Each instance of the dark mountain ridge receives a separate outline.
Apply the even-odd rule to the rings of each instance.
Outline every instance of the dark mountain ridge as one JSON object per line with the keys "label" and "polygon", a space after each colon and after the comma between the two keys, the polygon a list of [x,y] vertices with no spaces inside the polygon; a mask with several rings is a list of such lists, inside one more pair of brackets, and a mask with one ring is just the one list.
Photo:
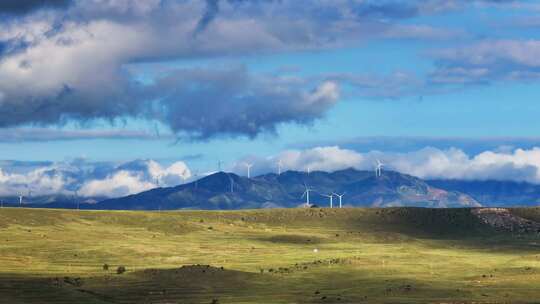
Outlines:
{"label": "dark mountain ridge", "polygon": [[429,180],[427,183],[436,187],[451,191],[456,191],[466,193],[484,205],[488,205],[494,207],[523,206],[537,206],[540,202],[540,185],[537,185],[525,182],[504,181],[490,180],[474,180],[470,181],[462,180]]}
{"label": "dark mountain ridge", "polygon": [[[304,172],[288,171],[279,175],[272,173],[250,178],[243,177],[232,173],[219,172],[190,183],[168,188],[158,188],[125,197],[105,200],[95,204],[84,204],[81,208],[90,209],[137,210],[178,209],[200,209],[221,210],[255,208],[296,207],[306,202],[302,196],[306,185],[314,191],[310,193],[310,203],[322,206],[329,206],[329,198],[323,196],[334,193],[344,193],[343,202],[345,206],[375,206],[380,207],[395,206],[442,207],[473,207],[481,205],[468,195],[455,191],[448,191],[435,187],[416,177],[392,171],[386,171],[378,178],[370,171],[361,171],[353,169],[347,169],[330,173],[319,171],[308,174]],[[334,205],[338,205],[338,199],[334,196]]]}

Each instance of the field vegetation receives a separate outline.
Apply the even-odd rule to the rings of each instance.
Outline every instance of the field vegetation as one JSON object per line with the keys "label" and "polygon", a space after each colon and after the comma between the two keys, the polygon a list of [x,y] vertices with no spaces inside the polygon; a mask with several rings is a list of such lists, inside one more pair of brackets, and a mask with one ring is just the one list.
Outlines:
{"label": "field vegetation", "polygon": [[[494,228],[483,223],[467,209],[388,208],[384,209],[290,209],[231,211],[188,211],[154,212],[119,211],[77,211],[13,208],[0,209],[0,302],[5,303],[534,303],[540,301],[540,242],[536,233],[521,234]],[[540,220],[540,209],[512,209],[513,213],[531,220]]]}

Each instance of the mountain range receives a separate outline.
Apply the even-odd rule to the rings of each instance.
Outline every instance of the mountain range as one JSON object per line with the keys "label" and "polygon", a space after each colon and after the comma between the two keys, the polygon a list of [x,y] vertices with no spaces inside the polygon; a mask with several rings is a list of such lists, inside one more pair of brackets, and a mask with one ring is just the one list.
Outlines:
{"label": "mountain range", "polygon": [[[289,207],[299,207],[307,201],[304,194],[306,186],[310,188],[310,203],[319,206],[330,206],[329,198],[325,196],[332,193],[343,194],[343,206],[374,207],[407,206],[444,208],[449,207],[470,207],[491,206],[498,207],[521,206],[534,206],[540,203],[540,186],[529,183],[506,181],[426,180],[393,171],[384,171],[381,177],[375,176],[374,172],[351,169],[346,169],[329,173],[321,171],[310,172],[287,171],[279,175],[272,173],[249,178],[230,173],[220,172],[206,176],[196,181],[172,187],[157,188],[124,197],[114,198],[80,198],[78,206],[83,209],[126,210],[149,210],[200,209],[217,210]],[[30,203],[26,207],[65,208],[76,208],[77,204],[71,196],[56,195],[52,196],[26,198]],[[338,196],[333,196],[333,202],[336,207],[339,203]],[[18,201],[9,197],[8,201],[13,202]],[[5,206],[18,205],[12,203]]]}
{"label": "mountain range", "polygon": [[[119,198],[105,200],[95,204],[85,204],[82,208],[102,209],[154,210],[159,209],[237,209],[254,208],[297,207],[306,202],[304,193],[307,185],[310,189],[310,203],[320,206],[330,206],[329,198],[325,196],[333,193],[344,194],[342,203],[346,206],[372,206],[376,207],[399,206],[442,207],[478,207],[480,203],[470,196],[458,191],[449,191],[430,185],[417,177],[386,170],[382,176],[376,177],[372,171],[361,171],[353,169],[347,169],[330,173],[319,171],[309,173],[294,171],[288,171],[279,175],[271,173],[251,178],[244,177],[231,173],[219,172],[190,183],[168,188],[157,188],[137,194]],[[333,201],[336,206],[339,202],[338,197],[334,197]]]}

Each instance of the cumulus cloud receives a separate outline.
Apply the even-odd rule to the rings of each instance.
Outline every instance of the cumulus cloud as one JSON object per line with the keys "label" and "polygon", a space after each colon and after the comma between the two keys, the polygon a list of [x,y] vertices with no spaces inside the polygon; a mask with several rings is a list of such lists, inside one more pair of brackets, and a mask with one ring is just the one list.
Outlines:
{"label": "cumulus cloud", "polygon": [[428,136],[402,136],[398,137],[394,136],[370,136],[366,137],[358,137],[349,139],[337,140],[306,142],[298,142],[290,146],[291,149],[305,149],[318,146],[338,146],[343,148],[361,152],[377,151],[398,152],[412,152],[420,150],[426,147],[431,147],[443,150],[447,150],[453,148],[458,148],[469,155],[476,155],[486,151],[511,151],[517,148],[528,150],[536,147],[540,147],[540,137],[482,137],[478,138],[456,137],[446,137],[442,136],[438,137]]}
{"label": "cumulus cloud", "polygon": [[114,168],[103,177],[96,178],[85,180],[82,184],[79,189],[80,194],[87,197],[103,196],[110,197],[118,197],[136,193],[162,186],[174,186],[182,183],[191,177],[191,172],[184,162],[176,162],[167,167],[163,167],[158,163],[152,160],[141,160],[122,164]]}
{"label": "cumulus cloud", "polygon": [[398,153],[374,151],[362,153],[336,146],[327,146],[301,150],[291,150],[266,158],[250,157],[238,161],[232,170],[240,174],[245,174],[244,162],[254,163],[252,173],[276,172],[277,164],[281,160],[283,170],[297,170],[302,171],[313,170],[334,171],[352,167],[361,170],[373,170],[377,158],[384,163],[387,170],[393,170],[427,179],[502,180],[523,181],[540,184],[540,148],[523,149],[492,151],[487,151],[471,156],[459,149],[453,148],[446,149],[426,148],[411,152],[403,153]]}
{"label": "cumulus cloud", "polygon": [[[280,52],[332,48],[377,38],[440,38],[446,31],[423,26],[399,25],[395,21],[438,11],[436,1],[319,1],[306,5],[300,1],[226,0],[188,1],[134,0],[76,0],[64,10],[41,12],[33,8],[48,7],[53,1],[23,1],[33,13],[0,21],[0,92],[0,128],[21,125],[57,125],[72,121],[87,123],[97,119],[113,120],[128,117],[162,121],[172,130],[193,139],[203,139],[222,136],[242,136],[253,137],[262,132],[273,132],[280,123],[308,123],[322,116],[339,96],[336,83],[313,82],[307,79],[290,79],[250,73],[241,69],[167,70],[153,79],[141,79],[132,67],[140,63]],[[199,103],[218,111],[205,115],[194,109]],[[271,104],[280,109],[266,114]],[[207,128],[200,127],[201,120],[210,124]],[[256,106],[263,106],[261,111],[255,111]],[[55,1],[59,7],[65,1]],[[432,10],[425,9],[428,2]]]}
{"label": "cumulus cloud", "polygon": [[139,160],[120,164],[108,163],[94,163],[81,160],[75,160],[70,162],[36,163],[5,161],[1,163],[0,176],[0,195],[4,196],[17,195],[52,195],[56,194],[73,195],[77,192],[80,196],[89,197],[116,197],[132,194],[162,186],[173,186],[183,183],[191,178],[191,171],[184,162],[180,161],[164,166],[152,160]]}
{"label": "cumulus cloud", "polygon": [[[195,13],[205,9],[199,2],[119,1],[94,0],[95,6],[88,1],[80,2],[63,15],[60,21],[53,15],[34,15],[7,23],[0,31],[0,39],[7,45],[0,60],[0,78],[5,79],[0,85],[2,100],[0,104],[0,128],[24,124],[53,125],[71,121],[85,121],[134,117],[151,120],[160,119],[174,132],[186,134],[193,139],[204,139],[220,135],[253,137],[261,132],[274,130],[277,124],[289,122],[308,123],[321,116],[339,97],[336,85],[331,83],[310,83],[301,79],[289,79],[252,74],[242,69],[175,70],[163,73],[152,83],[141,83],[123,67],[134,62],[210,56],[225,54],[317,45],[315,41],[301,41],[301,36],[285,37],[285,33],[269,27],[265,20],[271,16],[261,16],[262,22],[248,17],[245,12],[236,12],[228,0],[228,8],[221,8],[225,17],[214,21],[219,24],[194,38],[191,33],[196,22]],[[98,4],[111,9],[102,11]],[[219,110],[212,113],[205,113],[210,109]],[[267,112],[272,107],[281,110]],[[292,26],[300,31],[303,26]],[[247,27],[252,29],[247,33],[243,30]]]}

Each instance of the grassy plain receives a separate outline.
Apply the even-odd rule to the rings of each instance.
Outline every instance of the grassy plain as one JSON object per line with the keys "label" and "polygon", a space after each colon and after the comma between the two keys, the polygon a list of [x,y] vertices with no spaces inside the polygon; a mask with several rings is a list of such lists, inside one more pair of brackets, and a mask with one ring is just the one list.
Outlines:
{"label": "grassy plain", "polygon": [[[483,224],[467,209],[390,208],[386,209],[291,209],[234,211],[186,211],[156,212],[48,210],[16,208],[0,208],[0,303],[540,303],[540,241],[536,235],[519,235],[496,230]],[[532,219],[540,218],[540,209],[521,209],[514,212]],[[124,266],[127,271],[121,275],[116,273],[118,266]]]}

